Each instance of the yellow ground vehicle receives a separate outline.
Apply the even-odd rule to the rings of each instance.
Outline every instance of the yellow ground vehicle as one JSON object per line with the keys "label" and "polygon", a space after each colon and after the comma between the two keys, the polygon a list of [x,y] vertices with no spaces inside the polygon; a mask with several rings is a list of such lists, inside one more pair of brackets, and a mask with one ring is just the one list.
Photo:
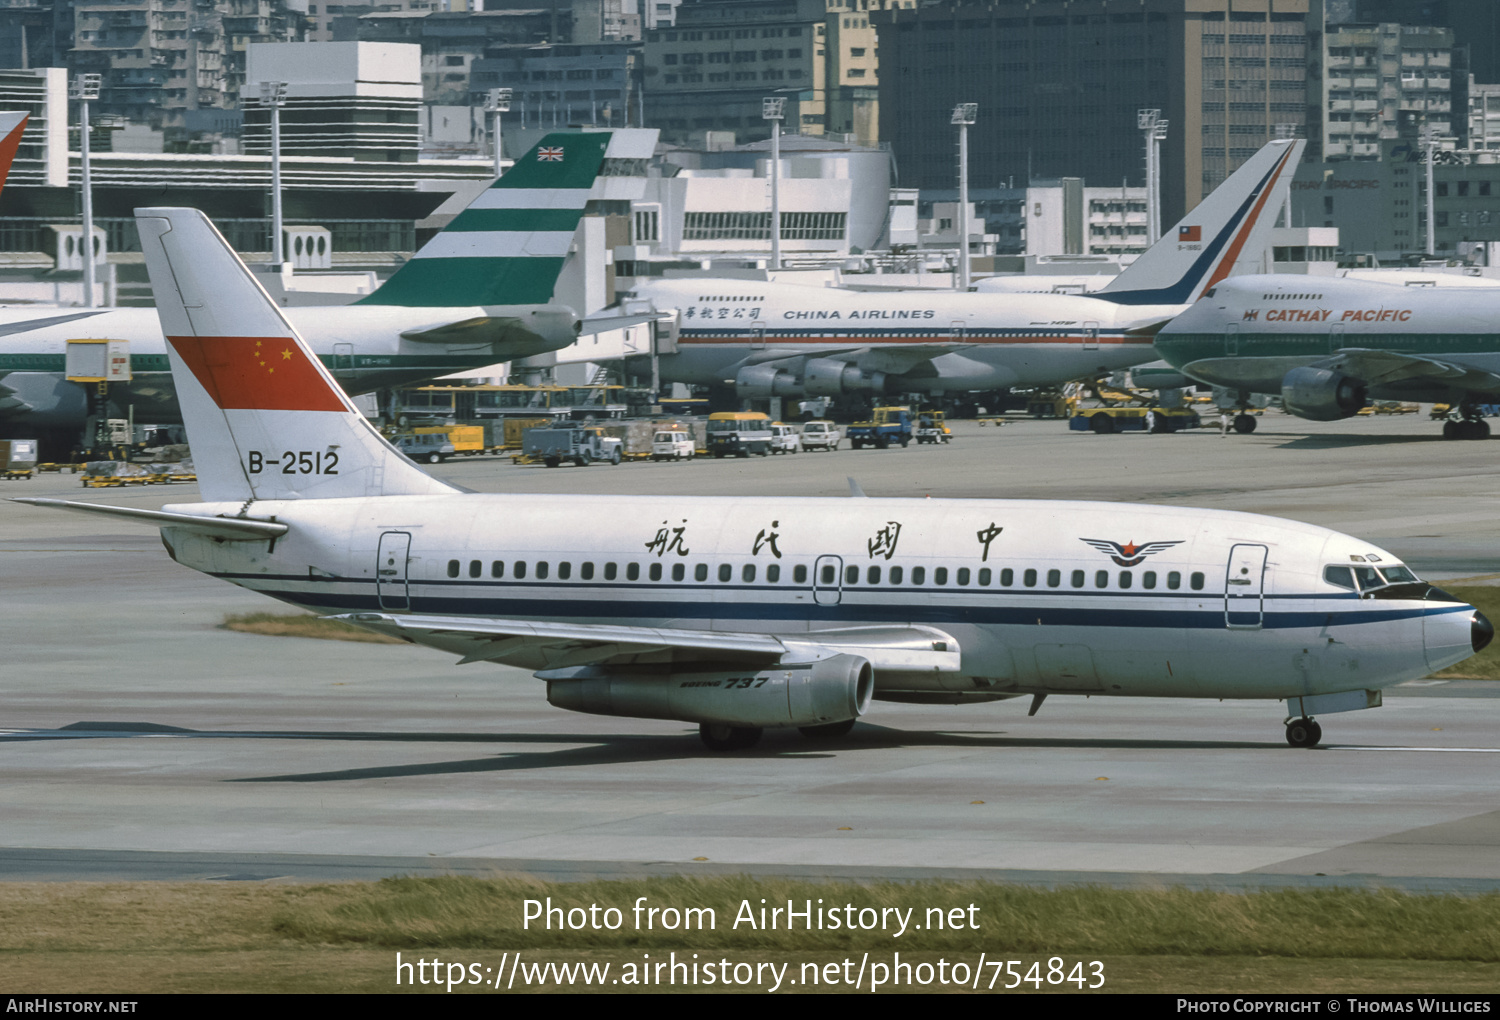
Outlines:
{"label": "yellow ground vehicle", "polygon": [[718,459],[728,455],[747,457],[752,453],[762,456],[769,455],[772,439],[771,420],[766,414],[758,412],[720,412],[709,415],[707,426],[708,452]]}
{"label": "yellow ground vehicle", "polygon": [[944,411],[918,411],[914,437],[919,444],[950,443],[952,436],[951,429],[946,424]]}

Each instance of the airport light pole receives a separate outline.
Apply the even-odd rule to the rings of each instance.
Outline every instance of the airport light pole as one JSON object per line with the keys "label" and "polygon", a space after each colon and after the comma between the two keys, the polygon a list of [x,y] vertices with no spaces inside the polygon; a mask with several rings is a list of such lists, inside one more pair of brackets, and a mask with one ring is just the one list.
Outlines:
{"label": "airport light pole", "polygon": [[501,115],[511,109],[513,90],[508,88],[492,88],[487,93],[484,108],[491,118],[491,134],[493,146],[494,173],[498,177],[502,174]]}
{"label": "airport light pole", "polygon": [[780,165],[780,130],[784,114],[786,101],[785,97],[764,97],[762,103],[762,118],[772,124],[772,143],[770,168],[771,184],[771,268],[778,271],[781,267],[779,189]]}
{"label": "airport light pole", "polygon": [[91,178],[89,104],[99,96],[102,78],[99,73],[87,73],[74,76],[70,89],[71,97],[79,101],[81,178],[82,230],[80,250],[83,257],[84,287],[84,307],[95,307],[95,266],[93,236],[93,214]]}
{"label": "airport light pole", "polygon": [[1429,257],[1436,258],[1434,183],[1434,171],[1437,136],[1435,126],[1429,123],[1423,123],[1421,130],[1421,138],[1426,166],[1425,176],[1426,182],[1426,251]]}
{"label": "airport light pole", "polygon": [[1160,142],[1167,138],[1168,121],[1161,118],[1161,109],[1138,109],[1138,127],[1143,133],[1145,144],[1147,203],[1147,245],[1153,245],[1161,235],[1159,150]]}
{"label": "airport light pole", "polygon": [[968,291],[970,283],[969,217],[967,135],[968,127],[975,123],[977,112],[977,103],[960,103],[954,107],[950,122],[959,127],[959,207],[958,211],[959,233],[959,271],[957,288],[964,293]]}
{"label": "airport light pole", "polygon": [[280,159],[280,131],[279,112],[286,102],[287,83],[283,81],[263,81],[259,83],[260,92],[259,103],[270,110],[271,118],[270,125],[272,168],[272,263],[279,272],[285,256],[283,238],[282,205],[282,189]]}

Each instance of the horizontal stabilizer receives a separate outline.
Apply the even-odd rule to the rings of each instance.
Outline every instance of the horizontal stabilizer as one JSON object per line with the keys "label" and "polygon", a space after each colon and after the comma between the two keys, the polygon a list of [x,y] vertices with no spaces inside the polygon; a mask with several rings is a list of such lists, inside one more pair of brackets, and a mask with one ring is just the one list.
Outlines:
{"label": "horizontal stabilizer", "polygon": [[836,654],[854,654],[867,658],[875,669],[911,672],[957,672],[960,659],[960,647],[950,635],[931,627],[865,627],[791,635],[735,633],[598,624],[578,624],[494,619],[360,613],[336,617],[360,627],[462,655],[461,663],[491,661],[534,670],[555,670],[602,663],[615,658],[674,650],[710,654],[719,660],[763,664],[808,661]]}
{"label": "horizontal stabilizer", "polygon": [[133,522],[159,527],[182,527],[207,536],[232,541],[268,540],[276,538],[288,532],[288,525],[279,522],[251,519],[212,517],[173,512],[145,510],[46,498],[15,497],[11,501],[37,506],[121,518]]}

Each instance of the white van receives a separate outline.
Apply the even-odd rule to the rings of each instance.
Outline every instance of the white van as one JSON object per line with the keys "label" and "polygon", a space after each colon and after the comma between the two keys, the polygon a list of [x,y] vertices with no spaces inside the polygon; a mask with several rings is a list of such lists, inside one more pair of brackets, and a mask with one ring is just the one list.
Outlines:
{"label": "white van", "polygon": [[801,436],[801,445],[808,450],[836,450],[843,436],[834,422],[826,420],[814,420],[804,424]]}
{"label": "white van", "polygon": [[788,453],[795,454],[800,452],[801,446],[800,436],[794,427],[780,422],[771,424],[771,453]]}
{"label": "white van", "polygon": [[693,436],[688,432],[680,430],[659,430],[654,433],[652,445],[652,461],[673,460],[692,460],[695,450]]}

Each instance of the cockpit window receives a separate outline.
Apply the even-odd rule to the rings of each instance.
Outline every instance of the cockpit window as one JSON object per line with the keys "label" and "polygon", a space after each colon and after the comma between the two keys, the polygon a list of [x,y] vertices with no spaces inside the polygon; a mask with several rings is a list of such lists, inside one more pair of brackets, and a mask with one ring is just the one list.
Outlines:
{"label": "cockpit window", "polygon": [[1357,589],[1349,567],[1338,565],[1325,566],[1324,575],[1324,580],[1334,585],[1352,591]]}
{"label": "cockpit window", "polygon": [[1385,582],[1378,570],[1372,567],[1355,566],[1352,569],[1360,590],[1365,591],[1383,586]]}
{"label": "cockpit window", "polygon": [[1215,294],[1217,287],[1209,287],[1204,293],[1204,297],[1212,298]]}
{"label": "cockpit window", "polygon": [[1412,572],[1403,566],[1396,565],[1379,568],[1381,573],[1387,582],[1392,584],[1414,582],[1419,580]]}

